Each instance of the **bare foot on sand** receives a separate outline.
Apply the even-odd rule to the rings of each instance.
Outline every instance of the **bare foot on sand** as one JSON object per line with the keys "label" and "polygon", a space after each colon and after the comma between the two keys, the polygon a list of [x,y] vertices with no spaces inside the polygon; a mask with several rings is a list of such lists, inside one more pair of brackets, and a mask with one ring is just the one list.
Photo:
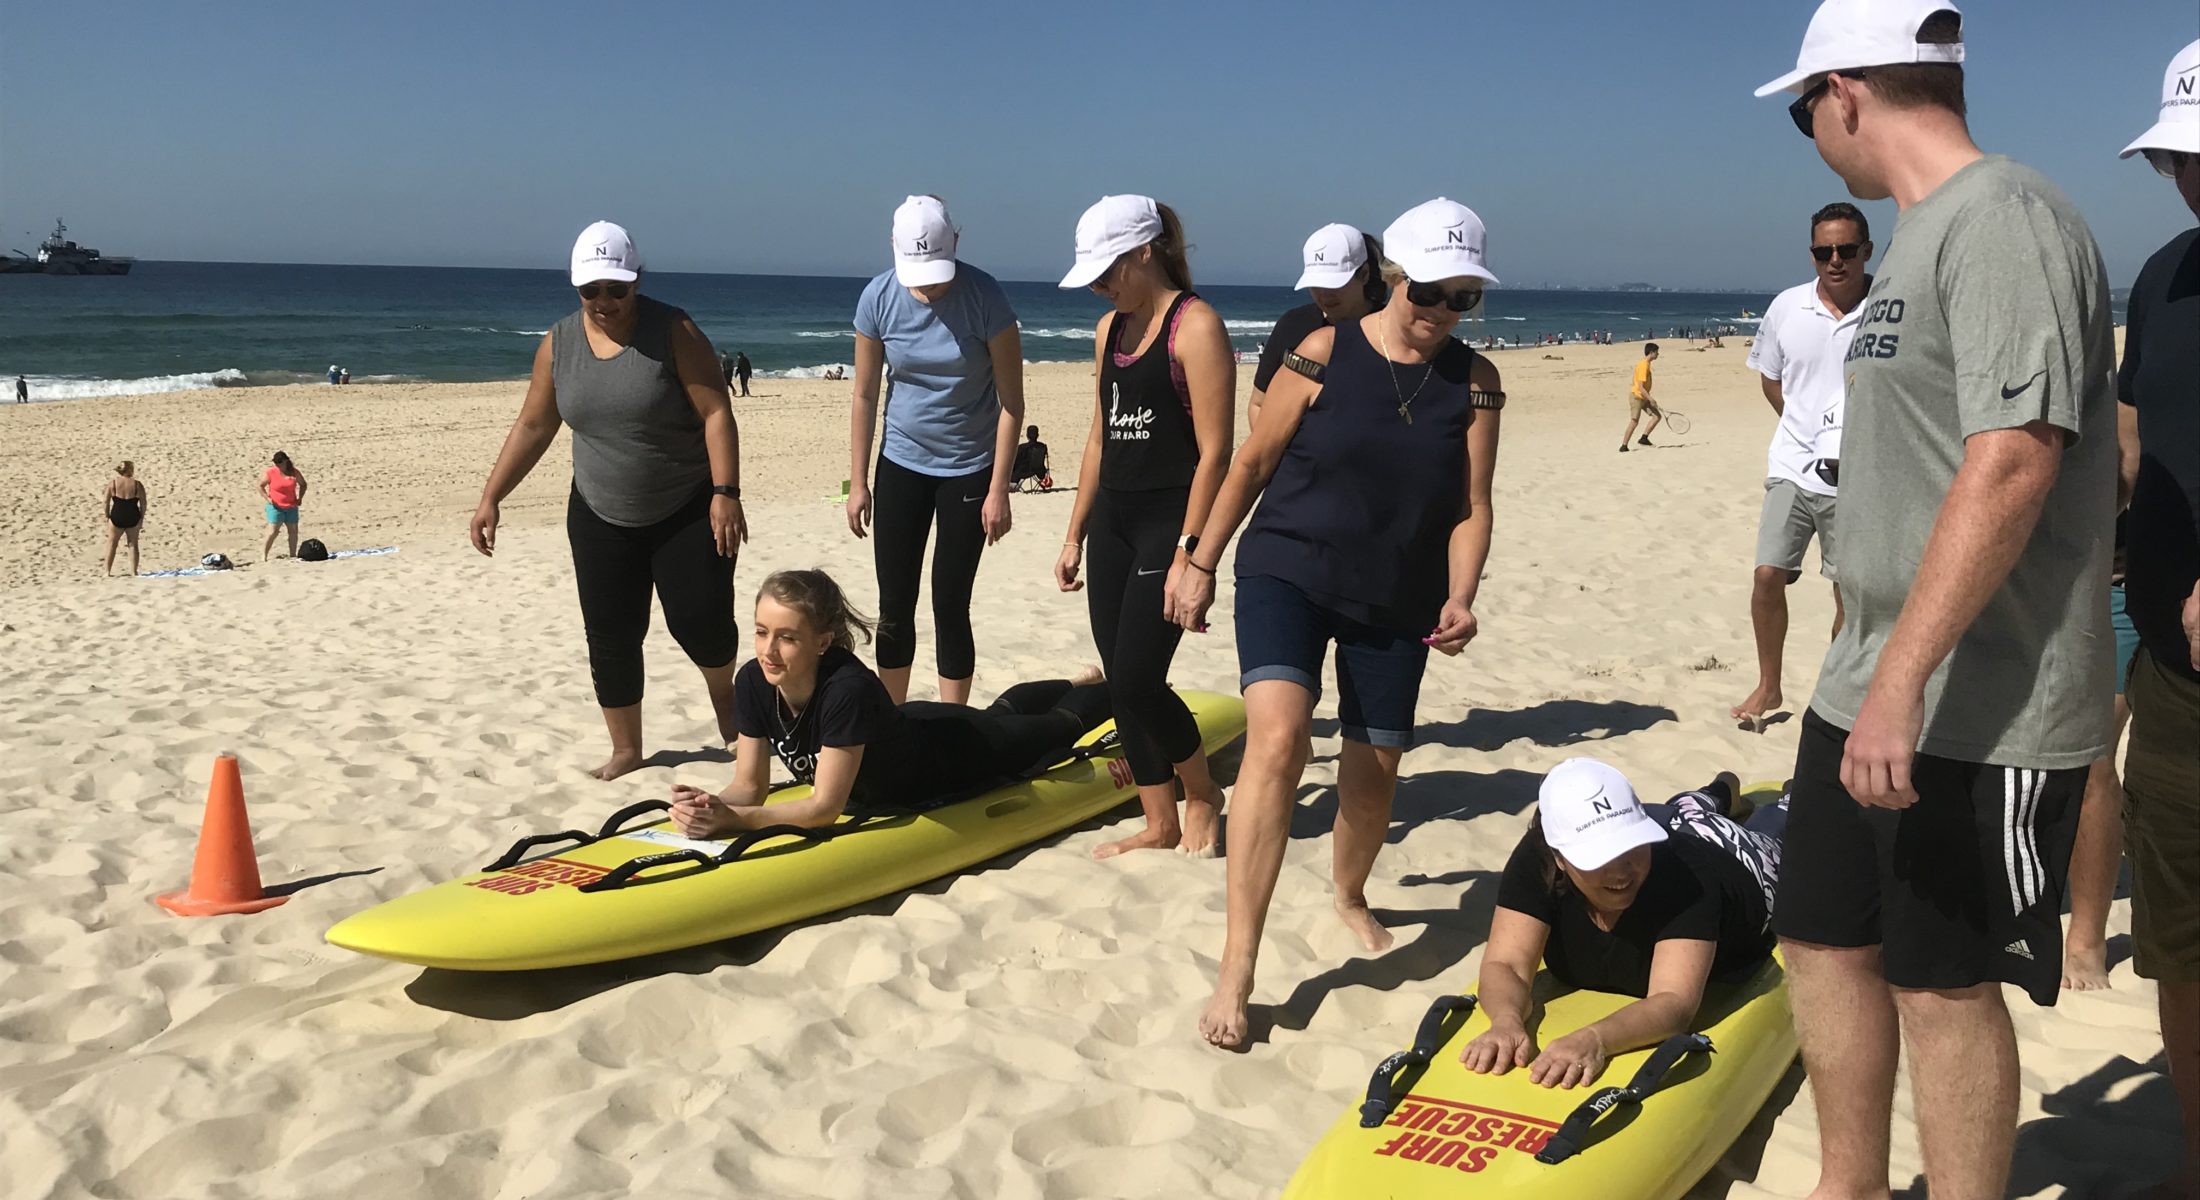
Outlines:
{"label": "bare foot on sand", "polygon": [[1370,953],[1379,953],[1388,949],[1394,942],[1394,936],[1377,921],[1364,900],[1347,900],[1340,897],[1335,902],[1335,908],[1340,919],[1359,938]]}
{"label": "bare foot on sand", "polygon": [[2109,987],[2105,942],[2084,943],[2067,940],[2061,983],[2064,989],[2076,991],[2102,990]]}
{"label": "bare foot on sand", "polygon": [[1766,717],[1778,710],[1784,701],[1778,685],[1761,684],[1742,702],[1730,710],[1731,717],[1756,732],[1762,733]]}
{"label": "bare foot on sand", "polygon": [[1209,1044],[1226,1049],[1236,1048],[1244,1042],[1249,1030],[1248,1002],[1252,984],[1252,973],[1249,968],[1241,970],[1225,965],[1222,969],[1215,990],[1198,1022],[1199,1033]]}
{"label": "bare foot on sand", "polygon": [[1096,665],[1089,664],[1070,676],[1068,681],[1072,684],[1080,686],[1098,684],[1104,682],[1104,672]]}
{"label": "bare foot on sand", "polygon": [[1215,858],[1222,802],[1220,790],[1216,789],[1204,795],[1196,795],[1187,788],[1183,814],[1183,827],[1180,850],[1190,856],[1200,858]]}
{"label": "bare foot on sand", "polygon": [[1102,844],[1093,851],[1093,858],[1097,860],[1109,859],[1131,851],[1154,849],[1175,849],[1181,841],[1181,832],[1175,828],[1157,829],[1149,828],[1137,834],[1114,842]]}
{"label": "bare foot on sand", "polygon": [[641,767],[644,759],[637,751],[616,752],[602,765],[589,771],[588,774],[600,780],[612,780]]}

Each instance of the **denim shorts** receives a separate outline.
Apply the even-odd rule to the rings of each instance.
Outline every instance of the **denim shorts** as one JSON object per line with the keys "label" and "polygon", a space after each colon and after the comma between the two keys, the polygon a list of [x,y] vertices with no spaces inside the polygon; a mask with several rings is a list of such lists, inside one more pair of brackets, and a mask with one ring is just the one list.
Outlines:
{"label": "denim shorts", "polygon": [[1330,643],[1334,642],[1340,721],[1344,738],[1372,746],[1404,749],[1412,744],[1418,695],[1429,648],[1417,637],[1371,626],[1335,611],[1290,583],[1267,575],[1236,580],[1235,621],[1242,689],[1262,681],[1281,680],[1297,684],[1319,699],[1323,661]]}

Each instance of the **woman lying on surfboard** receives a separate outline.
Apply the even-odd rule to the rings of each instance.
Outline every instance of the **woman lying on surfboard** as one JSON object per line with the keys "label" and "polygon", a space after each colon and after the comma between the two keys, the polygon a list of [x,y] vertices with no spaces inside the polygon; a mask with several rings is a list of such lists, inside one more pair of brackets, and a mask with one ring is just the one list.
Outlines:
{"label": "woman lying on surfboard", "polygon": [[[837,584],[824,571],[781,571],[764,580],[755,603],[755,656],[735,676],[736,767],[734,780],[716,795],[688,785],[674,785],[672,819],[687,838],[718,838],[769,825],[825,826],[847,811],[923,811],[1017,776],[1066,750],[1110,716],[1105,688],[1096,678],[1023,683],[1009,689],[988,710],[928,701],[894,705],[882,681],[851,649],[856,636],[868,641],[872,625],[850,607]],[[797,780],[813,785],[809,798],[764,807],[775,755]]]}
{"label": "woman lying on surfboard", "polygon": [[[1691,1027],[1709,981],[1740,982],[1754,973],[1771,953],[1770,913],[1778,872],[1786,802],[1760,809],[1746,827],[1727,818],[1740,787],[1732,774],[1662,805],[1643,806],[1623,774],[1594,759],[1574,758],[1551,770],[1540,787],[1537,815],[1504,869],[1480,975],[1478,1000],[1492,1027],[1466,1045],[1460,1060],[1473,1072],[1502,1074],[1526,1066],[1533,1082],[1548,1087],[1577,1087],[1596,1081],[1611,1056],[1662,1041]],[[1555,1039],[1539,1050],[1527,1026],[1531,986],[1539,959],[1569,987],[1642,997],[1604,1019]]]}

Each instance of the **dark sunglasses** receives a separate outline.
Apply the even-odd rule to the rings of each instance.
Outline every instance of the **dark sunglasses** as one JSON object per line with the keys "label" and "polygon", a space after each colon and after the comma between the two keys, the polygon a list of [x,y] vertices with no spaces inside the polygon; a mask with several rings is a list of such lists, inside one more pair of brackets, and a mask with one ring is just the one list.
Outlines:
{"label": "dark sunglasses", "polygon": [[1483,291],[1479,288],[1462,289],[1456,292],[1449,292],[1438,283],[1409,282],[1405,290],[1408,301],[1417,306],[1431,308],[1444,307],[1455,313],[1467,313],[1479,306],[1483,298]]}
{"label": "dark sunglasses", "polygon": [[1868,78],[1869,72],[1854,70],[1845,70],[1837,72],[1830,72],[1816,84],[1801,94],[1789,107],[1788,112],[1799,131],[1807,138],[1814,138],[1814,105],[1830,86],[1830,80],[1836,74],[1851,80]]}
{"label": "dark sunglasses", "polygon": [[605,295],[614,300],[624,300],[630,293],[633,285],[624,282],[592,283],[581,285],[576,289],[583,300],[595,300],[600,295]]}
{"label": "dark sunglasses", "polygon": [[2175,179],[2186,160],[2196,157],[2191,152],[2152,148],[2148,148],[2141,151],[2147,162],[2161,175],[2167,178]]}
{"label": "dark sunglasses", "polygon": [[1813,257],[1819,263],[1828,263],[1837,258],[1846,261],[1857,258],[1861,250],[1862,243],[1852,242],[1828,245],[1814,245],[1809,248]]}

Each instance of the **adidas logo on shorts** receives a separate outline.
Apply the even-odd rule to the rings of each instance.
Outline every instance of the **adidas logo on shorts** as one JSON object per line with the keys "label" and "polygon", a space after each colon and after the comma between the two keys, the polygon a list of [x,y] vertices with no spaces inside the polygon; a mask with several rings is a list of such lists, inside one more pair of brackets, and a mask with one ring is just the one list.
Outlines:
{"label": "adidas logo on shorts", "polygon": [[2004,952],[2022,957],[2028,961],[2035,961],[2035,957],[2029,948],[2028,943],[2022,938],[2004,947]]}

